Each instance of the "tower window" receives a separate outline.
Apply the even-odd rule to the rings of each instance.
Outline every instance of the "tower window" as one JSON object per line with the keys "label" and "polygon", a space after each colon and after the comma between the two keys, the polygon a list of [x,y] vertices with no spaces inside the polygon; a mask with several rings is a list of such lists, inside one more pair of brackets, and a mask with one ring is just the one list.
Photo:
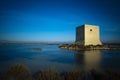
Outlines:
{"label": "tower window", "polygon": [[92,31],[92,29],[89,30]]}

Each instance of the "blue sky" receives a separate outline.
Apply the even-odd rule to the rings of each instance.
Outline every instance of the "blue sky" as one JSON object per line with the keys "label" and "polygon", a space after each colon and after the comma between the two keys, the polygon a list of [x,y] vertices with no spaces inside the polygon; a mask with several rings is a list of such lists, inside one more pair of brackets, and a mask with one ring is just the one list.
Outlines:
{"label": "blue sky", "polygon": [[117,0],[72,0],[0,0],[0,40],[17,41],[28,41],[47,42],[74,42],[75,40],[75,28],[78,26],[86,23],[87,24],[99,25],[100,27],[101,40],[104,42],[120,42],[120,36],[119,38],[120,30],[120,7],[119,9],[120,2]]}

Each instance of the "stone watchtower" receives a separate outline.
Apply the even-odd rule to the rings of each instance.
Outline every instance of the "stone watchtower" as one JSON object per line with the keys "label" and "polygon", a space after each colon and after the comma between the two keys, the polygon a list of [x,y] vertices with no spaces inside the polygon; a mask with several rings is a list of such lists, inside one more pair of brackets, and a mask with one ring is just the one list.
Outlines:
{"label": "stone watchtower", "polygon": [[76,28],[76,43],[82,45],[86,46],[87,45],[102,45],[101,40],[100,42],[99,30],[99,26],[90,25],[86,24],[83,25]]}

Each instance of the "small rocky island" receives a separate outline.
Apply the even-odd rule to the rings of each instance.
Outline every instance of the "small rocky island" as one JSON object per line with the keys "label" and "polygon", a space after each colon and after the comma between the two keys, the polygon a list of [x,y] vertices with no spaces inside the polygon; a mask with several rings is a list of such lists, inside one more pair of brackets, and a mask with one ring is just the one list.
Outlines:
{"label": "small rocky island", "polygon": [[76,40],[74,44],[63,44],[58,47],[60,48],[70,50],[117,50],[115,49],[119,50],[118,49],[120,50],[120,46],[117,45],[117,46],[103,44],[101,40],[100,41],[100,36],[99,31],[100,33],[99,28],[100,30],[99,26],[93,25],[86,24],[76,27]]}
{"label": "small rocky island", "polygon": [[63,44],[59,45],[59,48],[63,49],[72,50],[120,50],[120,47],[116,47],[111,45],[89,45],[85,46],[77,44]]}

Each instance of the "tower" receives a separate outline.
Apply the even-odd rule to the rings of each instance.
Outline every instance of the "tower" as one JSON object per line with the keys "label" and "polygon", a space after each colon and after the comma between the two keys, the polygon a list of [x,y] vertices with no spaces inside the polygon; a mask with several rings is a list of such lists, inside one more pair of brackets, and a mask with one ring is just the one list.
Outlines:
{"label": "tower", "polygon": [[102,45],[101,41],[100,40],[99,30],[99,26],[91,25],[85,24],[76,28],[76,43],[82,45],[86,46],[87,45]]}

